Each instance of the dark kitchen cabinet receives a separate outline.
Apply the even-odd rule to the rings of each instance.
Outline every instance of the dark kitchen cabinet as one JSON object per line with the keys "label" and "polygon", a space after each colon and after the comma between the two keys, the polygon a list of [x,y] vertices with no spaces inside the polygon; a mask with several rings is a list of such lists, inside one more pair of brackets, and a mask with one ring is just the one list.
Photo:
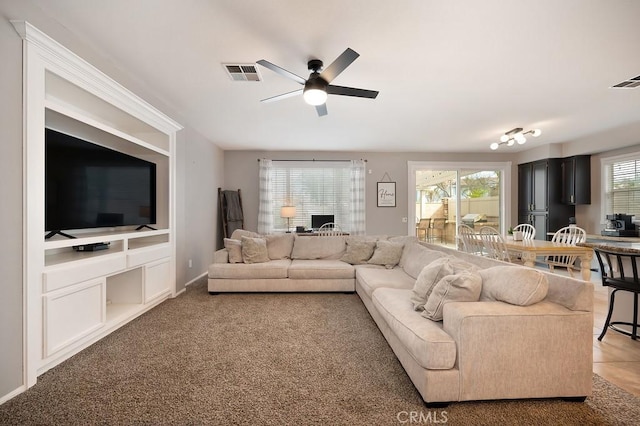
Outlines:
{"label": "dark kitchen cabinet", "polygon": [[591,178],[590,165],[591,161],[589,155],[582,155],[578,156],[568,157],[562,160],[562,190],[561,203],[572,205],[585,204],[590,204],[591,200]]}
{"label": "dark kitchen cabinet", "polygon": [[545,240],[548,232],[554,232],[569,224],[569,218],[575,216],[575,206],[561,203],[562,191],[562,159],[552,158],[519,165],[518,170],[518,217],[519,223],[528,223],[536,227],[536,239]]}

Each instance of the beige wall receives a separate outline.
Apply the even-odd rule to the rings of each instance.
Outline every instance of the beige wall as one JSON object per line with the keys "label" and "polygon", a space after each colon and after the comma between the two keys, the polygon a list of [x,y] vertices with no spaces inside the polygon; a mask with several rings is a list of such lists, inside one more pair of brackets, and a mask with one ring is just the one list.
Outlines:
{"label": "beige wall", "polygon": [[[216,217],[217,196],[214,189],[222,185],[224,152],[196,132],[179,112],[159,100],[144,82],[144,76],[127,75],[126,68],[105,57],[42,13],[41,9],[29,1],[0,0],[0,50],[2,57],[0,68],[0,139],[2,147],[0,158],[0,199],[2,203],[0,210],[3,240],[0,259],[2,282],[0,286],[0,376],[0,399],[14,392],[23,385],[23,298],[22,265],[23,259],[22,168],[22,40],[10,23],[9,19],[26,20],[185,127],[177,136],[176,181],[176,243],[177,247],[176,274],[178,291],[195,278],[205,273],[214,251],[217,236]],[[188,267],[188,259],[192,260],[192,268]]]}
{"label": "beige wall", "polygon": [[[402,222],[402,218],[409,216],[408,207],[408,161],[444,161],[457,162],[470,161],[474,162],[485,161],[489,162],[512,161],[511,154],[482,153],[475,154],[398,153],[388,152],[381,153],[345,152],[275,152],[253,151],[225,151],[225,189],[241,189],[245,216],[245,228],[257,230],[258,196],[258,158],[281,159],[367,159],[366,190],[366,229],[368,234],[386,234],[403,235],[407,234],[408,224]],[[376,183],[382,179],[386,172],[396,184],[396,207],[376,207]],[[511,176],[517,176],[517,172]],[[517,185],[513,185],[517,191]]]}

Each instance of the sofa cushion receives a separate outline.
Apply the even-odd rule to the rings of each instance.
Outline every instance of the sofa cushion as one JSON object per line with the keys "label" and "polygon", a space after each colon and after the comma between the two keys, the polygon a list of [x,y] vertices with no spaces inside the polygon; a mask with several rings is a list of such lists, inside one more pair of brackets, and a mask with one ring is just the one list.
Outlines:
{"label": "sofa cushion", "polygon": [[275,260],[262,263],[247,264],[243,263],[239,264],[231,264],[227,263],[221,264],[210,264],[208,276],[213,279],[275,279],[288,277],[288,268],[291,264],[291,260],[285,259],[280,260]]}
{"label": "sofa cushion", "polygon": [[232,239],[238,240],[240,241],[243,235],[244,236],[255,238],[261,237],[261,235],[255,232],[242,229],[235,229],[232,233],[230,237]]}
{"label": "sofa cushion", "polygon": [[294,259],[340,259],[344,253],[346,248],[345,237],[341,236],[301,236],[296,234],[294,240],[291,258]]}
{"label": "sofa cushion", "polygon": [[296,259],[291,262],[288,273],[289,279],[346,279],[355,277],[355,272],[353,266],[339,260],[324,259],[320,260],[306,260]]}
{"label": "sofa cushion", "polygon": [[366,263],[371,257],[376,246],[376,240],[366,240],[350,237],[346,239],[346,252],[341,258],[342,261],[353,265],[362,264]]}
{"label": "sofa cushion", "polygon": [[254,238],[250,237],[242,236],[242,255],[244,263],[263,263],[269,261],[268,253],[266,244],[266,240],[263,238]]}
{"label": "sofa cushion", "polygon": [[372,294],[372,301],[379,314],[402,344],[419,365],[427,369],[453,369],[456,359],[456,345],[453,339],[442,328],[442,323],[426,320],[417,312],[412,309],[410,298],[411,294],[411,289],[377,288]]}
{"label": "sofa cushion", "polygon": [[453,302],[474,302],[479,300],[482,287],[482,279],[479,273],[473,270],[465,270],[457,274],[445,276],[435,285],[424,306],[423,316],[434,321],[442,321],[443,317],[443,308],[446,303]]}
{"label": "sofa cushion", "polygon": [[374,265],[359,265],[355,267],[357,281],[359,285],[364,291],[367,296],[371,298],[372,294],[375,289],[383,287],[394,288],[411,289],[416,281],[408,275],[400,268],[387,269],[383,267]]}
{"label": "sofa cushion", "polygon": [[424,309],[424,305],[427,301],[433,289],[442,278],[448,275],[457,274],[467,269],[471,270],[476,269],[475,265],[456,258],[451,256],[444,256],[436,259],[424,267],[418,276],[413,287],[411,299],[414,309],[420,311]]}
{"label": "sofa cushion", "polygon": [[376,246],[372,256],[367,262],[368,264],[381,265],[389,269],[392,268],[399,263],[404,244],[398,242],[384,241],[376,241]]}
{"label": "sofa cushion", "polygon": [[243,263],[242,250],[242,241],[228,238],[224,238],[224,246],[228,253],[228,263]]}
{"label": "sofa cushion", "polygon": [[266,241],[268,256],[270,260],[287,259],[291,258],[291,254],[295,235],[291,233],[286,233],[282,234],[275,234],[267,235],[264,237]]}
{"label": "sofa cushion", "polygon": [[479,272],[482,279],[482,291],[479,300],[500,301],[516,305],[525,306],[540,302],[546,297],[548,289],[548,281],[546,275],[537,270],[526,268],[513,268],[509,266],[498,266],[481,270]]}
{"label": "sofa cushion", "polygon": [[418,243],[409,243],[405,245],[399,264],[405,271],[409,275],[416,279],[424,267],[439,258],[447,256],[444,253],[427,248]]}

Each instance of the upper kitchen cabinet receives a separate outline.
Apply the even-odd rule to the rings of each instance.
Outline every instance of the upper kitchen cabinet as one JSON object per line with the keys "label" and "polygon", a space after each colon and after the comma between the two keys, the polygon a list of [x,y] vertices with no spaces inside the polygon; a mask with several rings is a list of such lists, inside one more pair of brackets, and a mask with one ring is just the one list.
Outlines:
{"label": "upper kitchen cabinet", "polygon": [[562,160],[562,193],[561,202],[568,205],[591,204],[591,184],[590,159],[590,155],[581,155],[579,156],[567,157]]}

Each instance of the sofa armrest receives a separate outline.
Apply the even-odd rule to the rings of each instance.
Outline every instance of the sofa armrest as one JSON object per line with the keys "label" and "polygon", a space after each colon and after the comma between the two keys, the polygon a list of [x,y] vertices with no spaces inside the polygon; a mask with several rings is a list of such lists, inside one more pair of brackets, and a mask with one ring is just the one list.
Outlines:
{"label": "sofa armrest", "polygon": [[582,396],[591,395],[593,359],[593,312],[573,311],[547,300],[530,306],[517,306],[499,302],[458,302],[446,304],[444,308],[443,329],[456,341],[457,357],[456,363],[460,373],[460,399],[504,399],[537,397]]}
{"label": "sofa armrest", "polygon": [[228,263],[228,251],[225,249],[220,249],[214,252],[213,260],[213,263]]}

